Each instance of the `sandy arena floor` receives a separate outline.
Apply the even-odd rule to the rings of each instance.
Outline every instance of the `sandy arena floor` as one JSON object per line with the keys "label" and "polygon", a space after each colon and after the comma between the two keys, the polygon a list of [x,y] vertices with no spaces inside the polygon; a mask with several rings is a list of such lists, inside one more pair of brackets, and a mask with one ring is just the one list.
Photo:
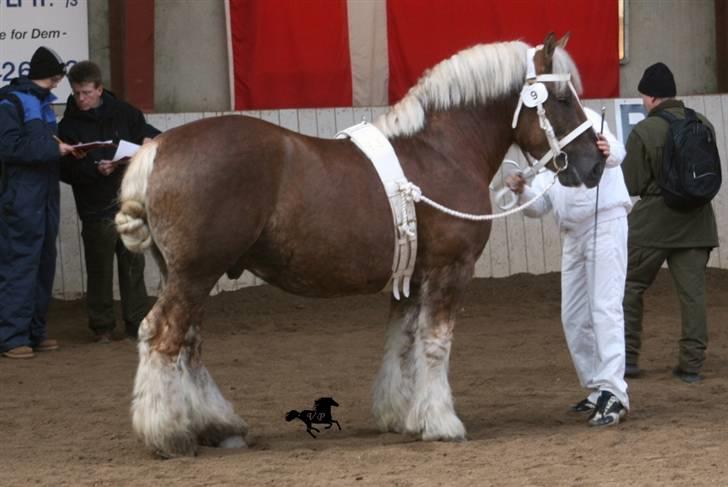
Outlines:
{"label": "sandy arena floor", "polygon": [[[675,365],[680,323],[676,296],[668,272],[663,272],[646,299],[644,377],[630,381],[632,412],[620,426],[601,429],[588,428],[583,417],[567,412],[568,405],[583,398],[565,346],[559,320],[559,274],[476,280],[470,285],[455,331],[450,375],[458,413],[468,429],[469,441],[457,444],[419,442],[412,438],[376,432],[370,412],[370,388],[381,359],[388,302],[386,294],[333,300],[312,300],[289,295],[268,286],[247,289],[210,298],[204,329],[204,362],[237,412],[248,421],[255,442],[249,450],[202,449],[197,458],[159,460],[146,451],[132,434],[129,415],[130,396],[137,359],[134,343],[122,339],[105,346],[91,343],[82,302],[53,302],[50,318],[51,334],[62,342],[62,351],[42,354],[29,361],[0,360],[0,486],[60,485],[129,486],[310,485],[461,485],[725,485],[728,481],[728,420],[728,272],[711,270],[708,276],[710,333],[711,341],[702,384],[688,385],[671,378],[670,369]],[[331,395],[341,404],[333,411],[344,430],[324,430],[316,440],[308,436],[301,421],[286,423],[283,417],[287,410],[310,408],[314,398]]]}

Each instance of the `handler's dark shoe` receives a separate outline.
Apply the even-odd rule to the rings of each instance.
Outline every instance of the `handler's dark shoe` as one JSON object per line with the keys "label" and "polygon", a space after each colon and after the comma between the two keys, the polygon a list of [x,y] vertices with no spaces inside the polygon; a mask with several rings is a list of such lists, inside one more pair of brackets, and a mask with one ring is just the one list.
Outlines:
{"label": "handler's dark shoe", "polygon": [[610,391],[602,391],[597,403],[594,411],[587,422],[591,426],[608,426],[617,424],[627,415],[627,410],[617,398]]}
{"label": "handler's dark shoe", "polygon": [[571,412],[579,413],[590,412],[595,409],[596,405],[587,398],[586,398],[581,401],[569,407]]}
{"label": "handler's dark shoe", "polygon": [[642,372],[639,366],[635,364],[626,364],[625,368],[624,377],[627,378],[636,378],[641,376]]}
{"label": "handler's dark shoe", "polygon": [[673,376],[687,383],[691,384],[699,382],[704,378],[697,372],[691,373],[683,371],[680,367],[675,367],[672,372]]}
{"label": "handler's dark shoe", "polygon": [[59,349],[59,345],[56,339],[46,339],[34,347],[35,352],[44,352],[55,351]]}

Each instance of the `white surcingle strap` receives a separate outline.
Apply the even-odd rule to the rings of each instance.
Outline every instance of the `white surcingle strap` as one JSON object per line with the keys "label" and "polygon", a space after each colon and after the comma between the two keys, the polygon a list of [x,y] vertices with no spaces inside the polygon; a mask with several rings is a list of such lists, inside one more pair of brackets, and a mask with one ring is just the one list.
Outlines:
{"label": "white surcingle strap", "polygon": [[409,297],[411,277],[413,273],[417,251],[417,226],[414,200],[407,196],[405,189],[409,183],[404,174],[395,152],[389,141],[375,126],[365,122],[361,122],[336,134],[336,138],[348,138],[369,158],[377,172],[383,185],[391,207],[395,233],[395,242],[392,272],[392,291],[395,299],[400,300],[400,290],[405,297]]}

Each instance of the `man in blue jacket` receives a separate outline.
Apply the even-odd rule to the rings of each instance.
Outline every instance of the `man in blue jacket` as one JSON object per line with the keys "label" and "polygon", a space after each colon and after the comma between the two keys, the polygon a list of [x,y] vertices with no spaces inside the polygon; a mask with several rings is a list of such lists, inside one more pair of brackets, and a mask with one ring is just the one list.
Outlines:
{"label": "man in blue jacket", "polygon": [[65,64],[54,51],[46,47],[39,47],[32,56],[28,76],[21,76],[0,90],[0,214],[0,354],[10,358],[33,358],[34,352],[58,350],[58,343],[47,335],[46,316],[51,295],[56,263],[56,240],[59,224],[59,160],[61,156],[74,153],[72,146],[56,141],[56,117],[51,105],[56,98],[51,92],[65,76]]}

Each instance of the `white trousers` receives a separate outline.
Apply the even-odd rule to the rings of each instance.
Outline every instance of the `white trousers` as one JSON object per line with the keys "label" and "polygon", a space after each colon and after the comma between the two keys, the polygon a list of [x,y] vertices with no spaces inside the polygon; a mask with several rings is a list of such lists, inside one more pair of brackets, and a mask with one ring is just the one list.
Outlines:
{"label": "white trousers", "polygon": [[626,215],[603,222],[598,221],[596,240],[593,229],[581,235],[575,236],[568,233],[564,235],[562,259],[562,322],[566,340],[581,386],[590,390],[589,400],[595,403],[601,391],[610,391],[629,410],[627,384],[624,379],[625,355],[623,301],[627,263],[627,242],[628,226]]}

